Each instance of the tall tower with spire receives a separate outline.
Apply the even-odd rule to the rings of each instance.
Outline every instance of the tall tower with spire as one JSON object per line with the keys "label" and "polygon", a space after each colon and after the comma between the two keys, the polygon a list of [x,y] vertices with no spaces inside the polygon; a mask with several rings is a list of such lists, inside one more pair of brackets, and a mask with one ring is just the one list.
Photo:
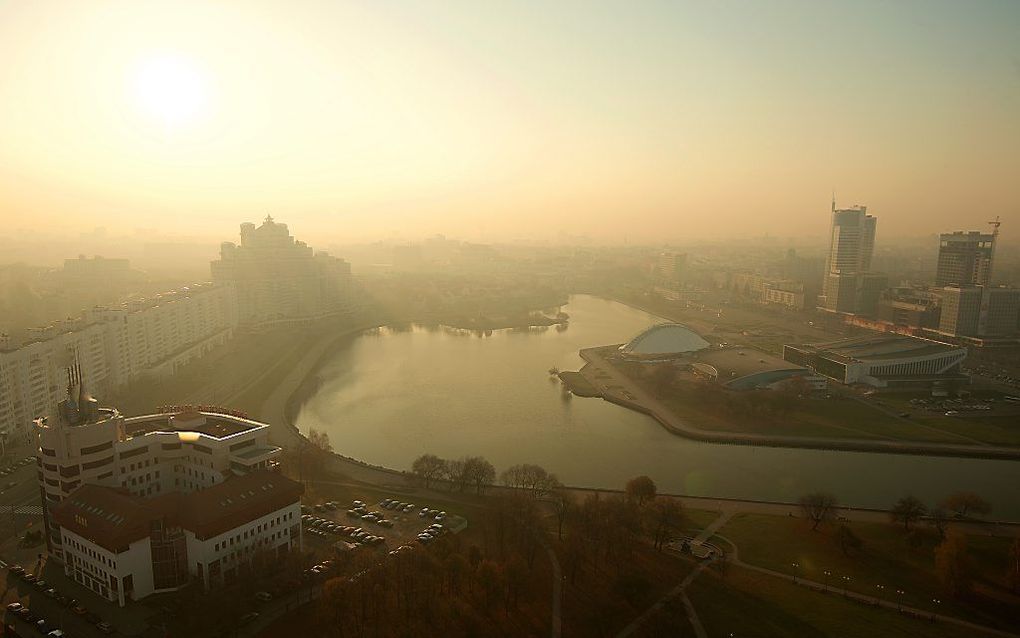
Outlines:
{"label": "tall tower with spire", "polygon": [[881,279],[870,272],[873,253],[877,220],[874,216],[868,214],[865,206],[856,205],[850,208],[838,209],[833,195],[831,211],[830,247],[823,280],[823,290],[819,300],[819,307],[827,311],[846,313],[872,313],[880,291],[883,286]]}

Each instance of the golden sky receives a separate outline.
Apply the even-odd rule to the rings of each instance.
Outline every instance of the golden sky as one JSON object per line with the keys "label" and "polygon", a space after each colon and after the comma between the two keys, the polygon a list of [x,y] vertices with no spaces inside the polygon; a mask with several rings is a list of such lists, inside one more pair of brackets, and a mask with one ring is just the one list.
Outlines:
{"label": "golden sky", "polygon": [[1004,236],[1020,238],[1020,25],[1020,3],[1011,0],[974,2],[614,2],[305,2],[4,2],[0,10],[0,219],[8,227],[35,229],[145,228],[234,239],[238,223],[272,213],[310,243],[438,232],[453,236],[553,238],[562,231],[608,241],[664,241],[728,235],[824,235],[832,189],[841,204],[865,203],[879,218],[879,238],[985,227],[986,220],[1002,214]]}

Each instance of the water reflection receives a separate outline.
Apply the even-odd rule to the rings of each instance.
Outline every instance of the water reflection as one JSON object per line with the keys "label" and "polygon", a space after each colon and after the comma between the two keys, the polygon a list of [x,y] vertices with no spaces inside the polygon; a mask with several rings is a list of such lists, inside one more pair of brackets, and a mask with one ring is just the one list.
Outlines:
{"label": "water reflection", "polygon": [[483,454],[499,469],[522,461],[541,464],[572,485],[619,487],[635,474],[650,474],[664,491],[726,497],[792,500],[808,490],[827,489],[845,502],[865,506],[884,506],[910,492],[931,503],[949,493],[966,489],[982,493],[994,504],[998,515],[1020,518],[1020,505],[1009,490],[1020,481],[1020,462],[955,459],[704,444],[673,436],[647,417],[597,399],[564,397],[557,379],[549,375],[549,369],[575,370],[582,364],[576,352],[583,347],[624,342],[660,319],[624,305],[590,296],[575,296],[564,309],[570,316],[570,329],[502,330],[473,331],[447,327],[405,325],[374,330],[338,351],[322,370],[319,390],[303,407],[297,420],[301,428],[316,427],[329,431],[334,447],[347,455],[403,470],[423,451],[449,457]]}

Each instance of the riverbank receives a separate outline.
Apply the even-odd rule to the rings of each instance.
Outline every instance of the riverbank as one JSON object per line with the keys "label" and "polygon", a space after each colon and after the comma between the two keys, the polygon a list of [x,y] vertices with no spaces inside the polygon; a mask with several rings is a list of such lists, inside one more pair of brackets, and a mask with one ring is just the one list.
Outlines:
{"label": "riverbank", "polygon": [[[318,373],[335,351],[364,330],[375,327],[379,324],[366,324],[348,329],[338,334],[324,335],[303,354],[300,359],[273,388],[266,398],[259,413],[261,419],[271,424],[271,438],[274,444],[293,450],[309,443],[294,422],[303,402],[317,386]],[[421,490],[409,472],[374,464],[340,454],[335,454],[329,469],[356,482],[402,489]],[[693,496],[663,489],[666,494],[677,498],[687,507],[699,509],[728,509],[785,516],[798,513],[798,505],[793,501],[722,498],[707,496]],[[846,507],[847,516],[855,520],[888,520],[888,513],[880,509],[865,509]],[[599,485],[575,485],[568,489],[579,498],[592,493],[619,493],[615,486]],[[334,440],[334,444],[342,449],[342,442]],[[557,472],[557,467],[547,466],[550,471]],[[643,473],[638,467],[634,474]],[[981,524],[983,530],[988,526]]]}
{"label": "riverbank", "polygon": [[703,429],[686,421],[606,360],[603,347],[582,349],[579,354],[586,364],[580,371],[589,384],[595,388],[604,400],[650,416],[671,433],[695,440],[712,443],[775,447],[819,449],[856,452],[871,452],[1001,460],[1020,460],[1020,448],[905,441],[777,435],[768,435]]}

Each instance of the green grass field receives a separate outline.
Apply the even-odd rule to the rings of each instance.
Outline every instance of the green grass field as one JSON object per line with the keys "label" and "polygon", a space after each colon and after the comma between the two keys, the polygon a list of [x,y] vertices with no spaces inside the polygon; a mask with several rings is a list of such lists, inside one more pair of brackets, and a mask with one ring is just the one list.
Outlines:
{"label": "green grass field", "polygon": [[740,559],[747,563],[837,586],[844,584],[843,576],[850,576],[847,587],[861,593],[895,599],[897,589],[904,591],[903,603],[923,608],[930,607],[932,599],[946,599],[942,605],[946,612],[986,624],[1004,627],[1020,619],[1020,599],[1005,592],[1002,579],[1006,568],[1010,539],[969,535],[968,544],[976,578],[976,593],[969,601],[948,600],[936,577],[934,559],[935,539],[927,539],[920,547],[910,547],[901,526],[892,524],[853,522],[850,527],[864,542],[863,551],[845,555],[834,538],[834,526],[827,524],[814,533],[804,519],[742,513],[732,519],[718,533],[738,545]]}
{"label": "green grass field", "polygon": [[923,636],[933,638],[961,638],[973,636],[973,631],[945,623],[932,623],[926,620],[908,617],[891,610],[872,607],[846,599],[838,594],[825,594],[770,576],[731,566],[722,578],[710,573],[703,574],[691,584],[688,594],[703,625],[710,636],[815,638],[891,638]]}

